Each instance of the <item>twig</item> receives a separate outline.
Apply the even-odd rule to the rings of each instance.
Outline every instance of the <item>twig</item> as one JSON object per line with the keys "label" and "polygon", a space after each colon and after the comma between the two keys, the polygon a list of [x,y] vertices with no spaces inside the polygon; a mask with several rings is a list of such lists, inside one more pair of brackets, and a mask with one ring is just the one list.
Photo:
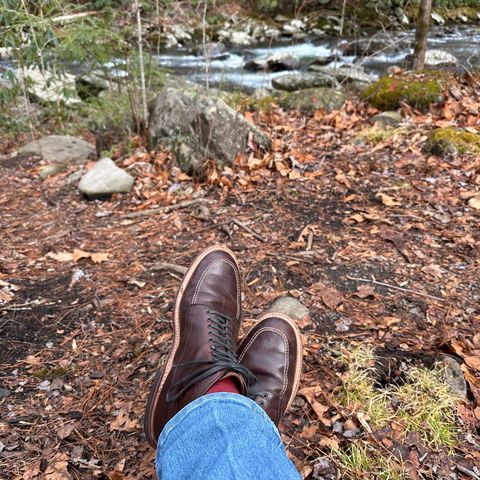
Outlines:
{"label": "twig", "polygon": [[310,251],[312,248],[313,241],[314,237],[314,235],[312,231],[310,231],[308,235],[306,250],[306,251]]}
{"label": "twig", "polygon": [[102,14],[102,12],[98,11],[86,11],[88,12],[83,12],[55,17],[54,17],[50,20],[55,23],[57,22],[68,21],[80,18],[86,17],[97,16]]}
{"label": "twig", "polygon": [[375,280],[346,276],[347,279],[362,282],[370,283],[392,289],[408,293],[433,299],[440,301],[445,302],[445,299],[432,295],[410,289],[405,288],[381,282]]}
{"label": "twig", "polygon": [[478,475],[473,471],[466,468],[461,465],[457,464],[456,467],[460,472],[475,479],[476,480],[480,480],[480,476]]}
{"label": "twig", "polygon": [[260,241],[262,242],[266,242],[266,239],[252,229],[242,222],[236,219],[232,219],[232,222],[236,225],[245,230],[256,238]]}
{"label": "twig", "polygon": [[151,270],[167,270],[176,272],[182,275],[186,274],[187,268],[187,267],[182,266],[166,262],[158,262],[151,267]]}
{"label": "twig", "polygon": [[193,206],[203,204],[211,204],[214,202],[212,200],[204,198],[195,199],[184,201],[177,204],[151,209],[147,209],[142,211],[132,212],[121,216],[121,218],[135,218],[143,216],[149,216],[166,213],[179,209],[187,208]]}

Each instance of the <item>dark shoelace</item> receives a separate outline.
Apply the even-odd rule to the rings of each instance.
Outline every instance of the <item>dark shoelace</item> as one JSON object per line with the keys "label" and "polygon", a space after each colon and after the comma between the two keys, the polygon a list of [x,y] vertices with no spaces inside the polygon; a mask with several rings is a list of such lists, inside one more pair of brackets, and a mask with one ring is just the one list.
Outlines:
{"label": "dark shoelace", "polygon": [[212,351],[213,360],[197,361],[193,361],[172,365],[177,368],[186,368],[196,366],[202,366],[204,367],[183,377],[173,385],[167,393],[166,401],[175,401],[180,397],[190,388],[199,382],[212,375],[220,371],[225,370],[239,374],[244,378],[247,387],[255,382],[255,377],[250,370],[239,363],[234,347],[232,327],[232,319],[228,316],[213,310],[208,310],[208,330],[210,347]]}

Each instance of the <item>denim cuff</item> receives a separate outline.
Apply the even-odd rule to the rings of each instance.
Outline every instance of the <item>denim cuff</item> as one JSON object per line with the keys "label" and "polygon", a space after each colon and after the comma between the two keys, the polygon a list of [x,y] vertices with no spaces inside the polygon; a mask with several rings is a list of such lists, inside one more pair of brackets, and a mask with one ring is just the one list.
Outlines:
{"label": "denim cuff", "polygon": [[194,411],[196,414],[199,409],[209,408],[221,404],[235,405],[241,409],[246,409],[259,416],[265,422],[269,423],[278,439],[281,443],[281,438],[278,429],[263,409],[255,402],[249,398],[240,394],[225,392],[221,392],[204,395],[200,397],[188,404],[167,422],[160,435],[158,441],[157,450],[162,449],[170,433],[174,430],[176,426],[187,419]]}

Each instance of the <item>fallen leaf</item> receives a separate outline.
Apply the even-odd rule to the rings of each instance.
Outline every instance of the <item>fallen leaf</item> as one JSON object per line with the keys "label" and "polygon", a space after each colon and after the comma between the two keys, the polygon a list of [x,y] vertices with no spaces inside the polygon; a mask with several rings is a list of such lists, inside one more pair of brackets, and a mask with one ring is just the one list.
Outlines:
{"label": "fallen leaf", "polygon": [[470,367],[478,371],[480,371],[480,357],[478,356],[465,356],[464,359],[465,363]]}
{"label": "fallen leaf", "polygon": [[100,263],[104,261],[108,260],[109,254],[110,253],[92,253],[91,252],[90,257],[94,263]]}
{"label": "fallen leaf", "polygon": [[387,206],[397,206],[401,203],[395,200],[391,197],[387,195],[382,193],[379,193],[375,196],[380,199],[383,204]]}
{"label": "fallen leaf", "polygon": [[326,288],[320,295],[322,299],[326,306],[333,310],[334,309],[343,302],[343,297],[336,289],[330,288]]}
{"label": "fallen leaf", "polygon": [[304,428],[300,434],[298,435],[302,438],[306,439],[310,439],[316,434],[318,430],[318,426],[314,424],[312,424],[312,425],[304,427]]}
{"label": "fallen leaf", "polygon": [[52,252],[48,252],[46,256],[60,262],[64,262],[73,261],[74,257],[72,253],[66,252],[58,252],[56,253]]}
{"label": "fallen leaf", "polygon": [[468,205],[473,208],[477,210],[480,210],[480,195],[476,195],[476,196],[470,198],[468,202]]}
{"label": "fallen leaf", "polygon": [[359,285],[354,295],[362,299],[369,297],[374,297],[376,292],[374,287],[370,285]]}
{"label": "fallen leaf", "polygon": [[59,426],[55,431],[55,432],[60,439],[62,439],[62,440],[66,438],[72,433],[75,428],[75,424],[73,423],[67,423]]}
{"label": "fallen leaf", "polygon": [[49,463],[44,475],[44,480],[70,480],[71,477],[67,470],[68,464],[68,456],[64,453],[59,452],[55,456]]}

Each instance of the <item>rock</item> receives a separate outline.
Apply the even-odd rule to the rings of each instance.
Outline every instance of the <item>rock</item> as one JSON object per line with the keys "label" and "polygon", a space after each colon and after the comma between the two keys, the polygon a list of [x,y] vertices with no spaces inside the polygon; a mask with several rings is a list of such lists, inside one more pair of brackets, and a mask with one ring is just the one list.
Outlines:
{"label": "rock", "polygon": [[467,385],[460,364],[452,357],[448,355],[443,355],[441,359],[437,365],[441,368],[443,368],[442,376],[444,381],[450,388],[450,389],[454,395],[462,399],[465,399],[467,395]]}
{"label": "rock", "polygon": [[469,21],[468,17],[465,15],[461,13],[458,13],[457,15],[457,19],[461,21],[463,23],[468,23]]}
{"label": "rock", "polygon": [[281,297],[275,300],[266,312],[272,312],[281,313],[288,316],[294,320],[299,321],[303,320],[310,315],[308,309],[299,301],[293,297],[285,296],[286,297]]}
{"label": "rock", "polygon": [[404,8],[398,7],[395,10],[395,14],[401,25],[409,25],[410,22],[408,17],[403,9]]}
{"label": "rock", "polygon": [[305,73],[281,75],[271,80],[273,87],[279,90],[292,91],[316,87],[338,87],[339,85],[336,79],[332,76],[326,73],[320,72],[305,72]]}
{"label": "rock", "polygon": [[83,194],[89,197],[99,197],[109,195],[115,193],[129,193],[133,186],[135,179],[125,171],[115,165],[115,164],[110,158],[103,158],[96,163],[82,178],[79,184],[79,191]]}
{"label": "rock", "polygon": [[14,49],[10,47],[0,47],[0,60],[4,60],[2,61],[8,60],[12,60],[14,57]]}
{"label": "rock", "polygon": [[269,90],[265,88],[259,87],[260,88],[256,88],[252,94],[252,98],[256,100],[259,100],[266,97],[270,97],[272,94],[273,93]]}
{"label": "rock", "polygon": [[62,164],[52,164],[46,166],[41,169],[39,174],[42,179],[45,179],[51,176],[54,176],[60,173],[66,169],[68,165]]}
{"label": "rock", "polygon": [[237,153],[246,151],[250,136],[262,147],[269,148],[271,144],[270,139],[254,125],[216,96],[208,95],[204,90],[186,89],[180,89],[173,87],[168,87],[163,89],[150,105],[149,136],[149,144],[152,148],[161,143],[165,144],[174,150],[177,162],[182,169],[188,173],[201,173],[206,158],[213,158],[219,166],[230,165],[234,162]]}
{"label": "rock", "polygon": [[285,52],[278,52],[271,55],[260,57],[250,60],[244,65],[244,69],[252,71],[264,71],[275,72],[287,70],[296,70],[299,66],[299,59],[295,55]]}
{"label": "rock", "polygon": [[77,93],[81,99],[86,99],[99,96],[101,92],[110,89],[110,83],[105,77],[103,72],[95,71],[90,73],[78,76],[77,76],[75,80]]}
{"label": "rock", "polygon": [[402,101],[413,107],[424,111],[427,110],[430,104],[437,103],[443,100],[442,93],[442,87],[437,78],[426,77],[421,79],[405,77],[382,77],[364,90],[361,95],[363,99],[367,101],[372,105],[382,111],[389,111],[394,110],[400,107]]}
{"label": "rock", "polygon": [[339,82],[353,83],[351,82],[369,84],[373,81],[372,77],[363,71],[360,67],[348,66],[343,65],[338,68],[334,68],[325,66],[315,65],[311,65],[309,68],[310,71],[326,74],[337,79]]}
{"label": "rock", "polygon": [[172,27],[172,34],[176,39],[178,43],[182,43],[183,44],[187,42],[191,42],[192,40],[192,36],[193,30],[188,27],[180,25],[181,24],[174,24]]}
{"label": "rock", "polygon": [[396,126],[402,122],[402,118],[401,114],[395,111],[386,111],[380,113],[376,115],[371,119],[373,123],[377,124],[383,128]]}
{"label": "rock", "polygon": [[283,25],[282,29],[285,34],[290,35],[294,35],[299,33],[305,30],[306,28],[306,24],[302,21],[298,19],[293,19],[288,23]]}
{"label": "rock", "polygon": [[201,56],[207,58],[211,60],[220,60],[228,58],[229,54],[227,51],[227,48],[225,44],[220,42],[213,42],[200,45],[191,50],[194,55]]}
{"label": "rock", "polygon": [[438,128],[432,131],[429,135],[425,146],[426,150],[434,154],[439,155],[451,154],[452,155],[467,153],[471,153],[480,155],[480,134],[471,132],[455,127],[447,127],[443,128]]}
{"label": "rock", "polygon": [[18,76],[23,77],[27,80],[27,87],[28,93],[34,97],[38,101],[46,103],[55,103],[60,102],[68,106],[75,105],[81,103],[81,99],[77,95],[75,80],[75,76],[67,73],[55,75],[51,72],[42,72],[38,67],[31,67],[20,71]]}
{"label": "rock", "polygon": [[11,391],[3,388],[0,388],[0,399],[3,398],[9,397],[11,395]]}
{"label": "rock", "polygon": [[425,66],[431,67],[441,65],[455,65],[459,63],[457,58],[453,55],[448,52],[441,50],[427,50],[425,56]]}
{"label": "rock", "polygon": [[250,46],[255,42],[254,38],[250,36],[247,32],[241,31],[234,31],[222,30],[218,33],[220,40],[225,41],[233,45],[238,46]]}
{"label": "rock", "polygon": [[445,23],[445,21],[443,17],[437,13],[436,12],[432,12],[431,15],[431,19],[438,25],[444,25]]}
{"label": "rock", "polygon": [[314,111],[321,108],[329,112],[340,109],[346,100],[345,94],[332,88],[324,88],[320,87],[316,88],[305,89],[294,92],[286,92],[281,95],[279,99],[279,103],[282,108],[298,110],[307,113]]}
{"label": "rock", "polygon": [[53,163],[64,164],[81,164],[85,163],[90,159],[96,157],[96,150],[94,146],[82,139],[70,136],[54,135],[50,135],[31,142],[25,145],[19,149],[19,153],[28,153],[37,155]]}

